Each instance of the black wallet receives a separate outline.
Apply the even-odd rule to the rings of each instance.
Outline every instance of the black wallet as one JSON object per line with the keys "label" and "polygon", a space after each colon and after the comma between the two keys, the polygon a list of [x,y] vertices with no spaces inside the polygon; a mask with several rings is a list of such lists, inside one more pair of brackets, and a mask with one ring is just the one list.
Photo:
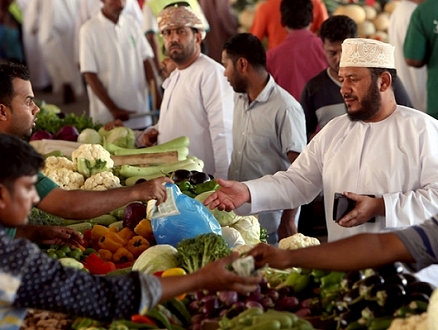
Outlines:
{"label": "black wallet", "polygon": [[[355,205],[355,201],[352,200],[348,198],[344,195],[340,193],[336,193],[334,194],[333,215],[333,219],[336,223],[338,221],[349,212],[354,209]],[[374,217],[367,222],[375,222],[375,218]],[[370,197],[376,197],[373,195],[366,195]]]}

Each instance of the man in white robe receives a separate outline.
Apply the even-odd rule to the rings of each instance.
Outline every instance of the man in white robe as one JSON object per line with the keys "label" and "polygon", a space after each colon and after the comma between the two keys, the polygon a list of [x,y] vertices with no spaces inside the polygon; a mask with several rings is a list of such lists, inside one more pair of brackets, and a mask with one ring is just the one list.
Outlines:
{"label": "man in white robe", "polygon": [[[365,232],[375,232],[419,224],[438,213],[438,150],[435,145],[438,138],[438,121],[425,113],[396,104],[392,87],[395,72],[394,65],[393,46],[373,40],[350,38],[343,42],[339,74],[342,85],[340,90],[347,107],[347,114],[334,118],[315,137],[287,170],[243,183],[219,180],[222,187],[204,202],[212,208],[232,210],[248,202],[252,213],[268,210],[292,208],[311,202],[322,190],[324,195],[328,240],[332,241]],[[333,221],[334,193],[342,193],[355,203],[355,207],[338,221]]]}

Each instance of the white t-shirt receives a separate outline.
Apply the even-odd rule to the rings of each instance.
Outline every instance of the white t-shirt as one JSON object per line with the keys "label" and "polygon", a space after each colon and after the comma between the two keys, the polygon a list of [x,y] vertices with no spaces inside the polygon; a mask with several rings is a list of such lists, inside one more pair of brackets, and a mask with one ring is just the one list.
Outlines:
{"label": "white t-shirt", "polygon": [[[146,82],[143,61],[154,56],[151,48],[143,34],[139,25],[124,14],[119,17],[119,22],[115,24],[104,16],[101,11],[97,15],[86,22],[80,30],[80,65],[82,73],[88,72],[96,73],[110,97],[121,108],[135,111],[139,114],[150,112],[148,85]],[[90,117],[104,124],[114,119],[106,107],[88,86],[88,91],[90,102]],[[151,125],[152,121],[150,116],[133,118],[125,122],[126,126],[134,129],[143,128]]]}

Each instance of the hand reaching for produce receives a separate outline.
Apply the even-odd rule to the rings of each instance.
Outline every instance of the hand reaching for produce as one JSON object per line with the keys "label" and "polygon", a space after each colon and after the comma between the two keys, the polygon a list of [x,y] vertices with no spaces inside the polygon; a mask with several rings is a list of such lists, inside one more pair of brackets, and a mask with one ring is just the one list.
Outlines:
{"label": "hand reaching for produce", "polygon": [[166,189],[164,183],[168,182],[169,184],[174,182],[169,178],[164,176],[159,178],[154,179],[143,182],[129,188],[127,189],[135,189],[139,195],[136,200],[146,201],[151,200],[156,200],[158,205],[166,201],[167,197]]}
{"label": "hand reaching for produce", "polygon": [[235,209],[242,205],[246,202],[251,202],[251,197],[249,191],[246,185],[242,183],[236,181],[217,179],[217,182],[220,186],[220,188],[209,196],[203,203],[211,209],[219,208],[217,210],[223,210],[230,211]]}
{"label": "hand reaching for produce", "polygon": [[227,266],[239,257],[239,253],[235,252],[228,256],[208,264],[196,272],[182,276],[162,277],[160,279],[162,286],[162,294],[161,301],[165,301],[182,293],[205,289],[210,291],[233,290],[243,294],[251,292],[257,289],[259,284],[262,280],[261,275],[257,276],[250,276],[242,277],[227,269]]}
{"label": "hand reaching for produce", "polygon": [[248,252],[247,255],[254,257],[255,265],[256,269],[267,266],[278,269],[283,269],[291,267],[291,259],[287,250],[282,250],[273,246],[264,243],[260,243]]}
{"label": "hand reaching for produce", "polygon": [[18,227],[16,237],[26,238],[39,244],[54,245],[60,245],[79,246],[83,244],[84,242],[80,234],[76,231],[70,228],[62,226],[36,226],[28,225],[24,227]]}
{"label": "hand reaching for produce", "polygon": [[118,120],[125,121],[129,120],[131,114],[135,114],[136,112],[136,111],[121,109],[122,108],[118,108],[111,111],[111,112],[115,120]]}

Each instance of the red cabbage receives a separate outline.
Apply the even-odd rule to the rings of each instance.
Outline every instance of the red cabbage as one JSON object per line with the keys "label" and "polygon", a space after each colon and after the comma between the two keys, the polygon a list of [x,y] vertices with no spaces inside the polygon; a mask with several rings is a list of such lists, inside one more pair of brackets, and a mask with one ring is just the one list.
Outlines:
{"label": "red cabbage", "polygon": [[57,131],[53,137],[54,139],[59,140],[63,140],[76,142],[79,135],[79,133],[78,129],[74,126],[70,125],[67,125],[62,127]]}
{"label": "red cabbage", "polygon": [[31,136],[29,140],[31,141],[38,140],[49,139],[53,139],[53,135],[47,131],[45,130],[37,130],[39,131],[35,131]]}
{"label": "red cabbage", "polygon": [[127,205],[124,210],[123,219],[123,227],[127,227],[133,230],[142,219],[146,218],[146,207],[143,203],[139,202],[134,202]]}

